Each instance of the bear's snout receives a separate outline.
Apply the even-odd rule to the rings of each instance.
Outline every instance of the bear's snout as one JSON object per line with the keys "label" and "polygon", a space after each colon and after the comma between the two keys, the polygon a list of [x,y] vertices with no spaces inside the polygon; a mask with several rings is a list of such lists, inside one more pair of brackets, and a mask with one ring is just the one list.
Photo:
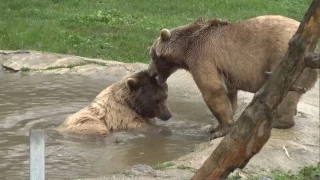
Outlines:
{"label": "bear's snout", "polygon": [[170,112],[169,108],[164,105],[161,107],[160,108],[160,112],[158,116],[157,117],[162,120],[165,121],[169,120],[172,116],[171,112]]}
{"label": "bear's snout", "polygon": [[156,74],[158,74],[154,63],[151,59],[148,69],[148,72],[149,76],[154,77],[158,75]]}
{"label": "bear's snout", "polygon": [[170,119],[172,117],[171,112],[170,114],[166,114],[161,116],[160,117],[161,120],[166,121]]}

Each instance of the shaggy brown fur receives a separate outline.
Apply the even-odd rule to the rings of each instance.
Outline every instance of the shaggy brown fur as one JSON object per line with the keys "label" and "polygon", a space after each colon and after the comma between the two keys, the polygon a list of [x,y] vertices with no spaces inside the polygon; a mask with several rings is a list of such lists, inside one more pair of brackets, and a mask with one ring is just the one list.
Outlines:
{"label": "shaggy brown fur", "polygon": [[146,70],[134,74],[120,81],[113,84],[104,90],[87,106],[81,110],[67,118],[58,129],[60,133],[73,136],[82,135],[85,137],[104,137],[115,131],[135,129],[143,131],[154,131],[158,132],[161,130],[147,122],[152,118],[157,117],[162,120],[167,120],[172,116],[166,105],[166,102],[168,89],[166,84],[159,86],[156,81],[155,77],[150,77]]}
{"label": "shaggy brown fur", "polygon": [[[268,77],[264,72],[274,70],[279,63],[283,58],[288,47],[288,42],[294,34],[299,26],[299,22],[282,16],[261,16],[253,18],[240,22],[234,23],[218,20],[205,21],[200,19],[190,24],[169,30],[162,30],[160,36],[154,43],[150,51],[150,54],[152,59],[149,66],[149,74],[152,75],[158,74],[158,84],[164,83],[170,75],[178,69],[184,69],[189,71],[192,75],[196,84],[200,90],[207,105],[220,124],[219,128],[215,129],[212,138],[224,136],[228,131],[230,125],[233,124],[233,115],[237,107],[237,91],[242,90],[254,93],[260,89]],[[296,107],[301,95],[290,91],[277,110],[277,116],[272,125],[277,128],[288,128],[294,125],[294,117],[296,113]],[[309,68],[306,68],[295,84],[304,87],[308,90],[313,87],[317,79],[317,71]]]}

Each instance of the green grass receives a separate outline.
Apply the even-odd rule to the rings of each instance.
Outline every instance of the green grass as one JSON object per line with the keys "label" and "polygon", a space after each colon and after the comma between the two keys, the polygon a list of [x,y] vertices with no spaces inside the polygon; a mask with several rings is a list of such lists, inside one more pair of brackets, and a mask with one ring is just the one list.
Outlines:
{"label": "green grass", "polygon": [[317,166],[311,166],[303,168],[297,175],[293,175],[292,173],[278,173],[275,175],[273,177],[274,180],[316,180],[320,179],[320,164],[319,162]]}
{"label": "green grass", "polygon": [[5,50],[27,49],[75,55],[94,58],[111,59],[126,62],[148,62],[149,58],[148,53],[153,41],[158,37],[159,33],[162,28],[173,28],[190,22],[199,17],[210,18],[220,18],[234,21],[241,20],[260,15],[271,14],[278,14],[287,16],[300,21],[312,0],[246,0],[242,1],[236,0],[204,0],[200,1],[184,0],[170,1],[160,0],[156,1],[144,0],[129,1],[125,0],[32,0],[25,1],[17,0],[3,0],[0,4],[0,49]]}
{"label": "green grass", "polygon": [[161,170],[171,167],[175,165],[173,162],[165,162],[167,163],[162,163],[153,165],[152,168],[156,170]]}
{"label": "green grass", "polygon": [[[319,180],[320,178],[320,163],[317,164],[319,165],[313,166],[308,166],[303,168],[299,173],[295,175],[290,172],[286,173],[280,172],[274,172],[269,176],[267,176],[272,178],[272,180]],[[232,176],[228,177],[228,180],[239,180],[242,178],[239,176]],[[262,177],[251,177],[253,178],[248,178],[248,180],[258,180]]]}
{"label": "green grass", "polygon": [[179,165],[178,164],[177,169],[186,170],[195,169],[188,166],[183,165]]}
{"label": "green grass", "polygon": [[20,71],[25,72],[27,72],[31,70],[30,68],[26,67],[22,67],[20,70]]}
{"label": "green grass", "polygon": [[50,66],[45,69],[47,70],[52,70],[57,69],[66,68],[66,66]]}

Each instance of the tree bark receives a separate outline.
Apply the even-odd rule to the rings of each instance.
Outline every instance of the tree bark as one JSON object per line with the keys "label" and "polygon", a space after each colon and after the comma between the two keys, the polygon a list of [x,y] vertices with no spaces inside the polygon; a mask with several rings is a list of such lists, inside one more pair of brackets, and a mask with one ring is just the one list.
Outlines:
{"label": "tree bark", "polygon": [[237,168],[243,168],[255,154],[259,152],[270,137],[272,127],[271,124],[274,111],[286,95],[289,90],[295,90],[291,87],[306,67],[315,68],[319,68],[319,54],[313,53],[320,37],[320,0],[313,0],[300,25],[296,33],[289,42],[289,47],[283,60],[272,73],[265,84],[256,94],[251,102],[246,108],[234,126],[232,126],[229,132],[223,139],[218,146],[193,177],[192,180],[212,179],[224,179]]}

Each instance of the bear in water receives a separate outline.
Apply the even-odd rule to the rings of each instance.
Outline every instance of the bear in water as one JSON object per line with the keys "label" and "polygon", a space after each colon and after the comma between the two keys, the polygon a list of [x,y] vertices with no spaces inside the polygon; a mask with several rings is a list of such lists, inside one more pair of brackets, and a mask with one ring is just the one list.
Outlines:
{"label": "bear in water", "polygon": [[133,130],[133,129],[146,132],[160,133],[161,129],[150,123],[150,119],[157,117],[158,118],[165,121],[170,119],[172,115],[166,104],[166,102],[168,95],[168,84],[158,85],[155,76],[149,76],[147,70],[144,70],[133,74],[111,85],[104,90],[88,105],[76,113],[68,117],[57,129],[62,135],[90,137],[106,137],[112,132],[124,130]]}

